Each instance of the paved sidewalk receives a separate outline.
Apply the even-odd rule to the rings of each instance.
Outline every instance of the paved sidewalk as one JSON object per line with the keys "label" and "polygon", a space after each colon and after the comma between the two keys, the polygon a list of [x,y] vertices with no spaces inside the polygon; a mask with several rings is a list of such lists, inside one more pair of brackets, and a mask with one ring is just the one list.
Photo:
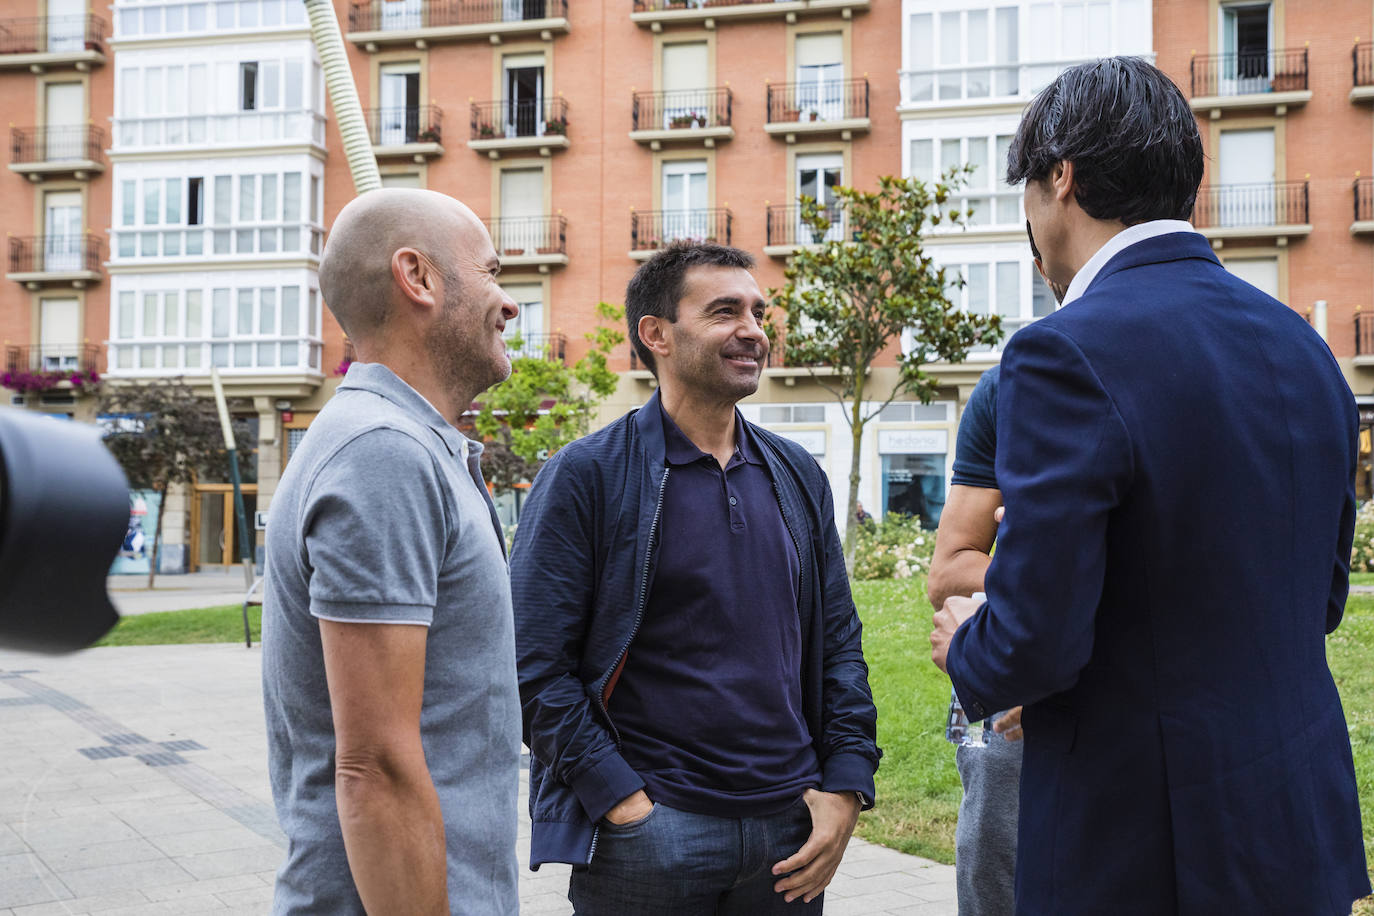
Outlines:
{"label": "paved sidewalk", "polygon": [[[102,648],[57,658],[0,651],[0,734],[6,736],[0,762],[0,916],[174,916],[203,913],[232,916],[266,913],[284,843],[271,806],[259,685],[260,654],[234,644],[203,646]],[[826,898],[828,916],[951,916],[955,913],[953,868],[855,840]],[[521,868],[522,913],[537,916],[571,913],[566,897],[567,869],[547,866],[535,874]],[[520,855],[525,858],[529,831],[522,778]]]}
{"label": "paved sidewalk", "polygon": [[147,574],[115,575],[107,577],[107,586],[112,601],[122,616],[152,612],[203,608],[242,603],[246,590],[243,567],[236,566],[228,569],[184,574],[159,575],[155,578],[154,589],[147,589]]}

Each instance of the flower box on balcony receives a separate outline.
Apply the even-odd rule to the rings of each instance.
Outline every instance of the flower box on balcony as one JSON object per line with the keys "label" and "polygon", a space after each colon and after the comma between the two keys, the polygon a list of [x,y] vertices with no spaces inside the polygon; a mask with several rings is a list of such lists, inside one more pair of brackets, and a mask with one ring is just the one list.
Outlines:
{"label": "flower box on balcony", "polygon": [[556,246],[543,246],[536,249],[538,255],[544,256],[553,255],[557,255],[561,253],[560,247]]}
{"label": "flower box on balcony", "polygon": [[545,133],[556,135],[566,135],[567,129],[567,121],[564,119],[554,119],[545,123]]}
{"label": "flower box on balcony", "polygon": [[419,133],[418,138],[419,142],[430,143],[440,143],[440,132],[434,128],[429,128]]}
{"label": "flower box on balcony", "polygon": [[507,257],[516,257],[521,256],[525,253],[525,249],[521,247],[521,248],[508,247],[503,249],[503,255]]}

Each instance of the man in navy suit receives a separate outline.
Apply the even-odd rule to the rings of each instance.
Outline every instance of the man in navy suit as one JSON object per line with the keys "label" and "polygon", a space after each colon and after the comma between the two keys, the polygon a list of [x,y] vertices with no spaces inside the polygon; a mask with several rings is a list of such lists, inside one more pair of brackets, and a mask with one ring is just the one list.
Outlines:
{"label": "man in navy suit", "polygon": [[970,719],[1025,703],[1016,905],[1017,914],[1346,914],[1369,889],[1348,731],[1323,641],[1344,613],[1353,525],[1357,414],[1351,393],[1328,347],[1295,312],[1226,272],[1188,222],[1204,166],[1201,139],[1185,97],[1158,69],[1136,58],[1111,58],[1069,69],[1032,102],[1008,154],[1008,181],[1025,183],[1025,208],[1050,278],[1070,285],[1061,310],[1019,331],[1004,350],[998,402],[996,476],[1006,508],[982,603],[951,596],[936,615],[932,657],[948,672]]}

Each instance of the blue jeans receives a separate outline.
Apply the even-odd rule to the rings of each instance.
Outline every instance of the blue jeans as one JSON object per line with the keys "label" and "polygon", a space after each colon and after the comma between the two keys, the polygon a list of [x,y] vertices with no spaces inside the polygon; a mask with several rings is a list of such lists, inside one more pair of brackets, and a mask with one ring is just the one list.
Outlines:
{"label": "blue jeans", "polygon": [[772,866],[794,854],[808,840],[812,827],[809,809],[801,798],[783,812],[763,817],[720,818],[680,811],[657,803],[644,818],[619,827],[601,822],[595,853],[588,869],[572,873],[568,895],[577,916],[767,916],[773,914],[816,916],[822,912],[823,894],[806,905],[800,898],[789,904],[772,887],[782,877],[771,874]]}

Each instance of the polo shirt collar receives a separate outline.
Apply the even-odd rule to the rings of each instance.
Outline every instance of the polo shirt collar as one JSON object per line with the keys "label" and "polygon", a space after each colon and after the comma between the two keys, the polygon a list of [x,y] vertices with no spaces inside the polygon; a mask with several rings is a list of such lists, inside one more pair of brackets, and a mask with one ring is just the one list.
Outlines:
{"label": "polo shirt collar", "polygon": [[465,436],[450,424],[427,399],[382,363],[352,362],[339,388],[369,391],[388,400],[416,419],[430,427],[441,439],[451,455],[460,456],[465,463],[480,456],[483,450],[482,444]]}
{"label": "polo shirt collar", "polygon": [[[662,422],[664,446],[664,463],[670,466],[679,466],[693,463],[708,455],[693,443],[666,412],[659,400],[658,407]],[[735,413],[736,433],[736,451],[745,462],[762,466],[763,462],[759,456],[757,446],[747,425],[737,409]]]}

